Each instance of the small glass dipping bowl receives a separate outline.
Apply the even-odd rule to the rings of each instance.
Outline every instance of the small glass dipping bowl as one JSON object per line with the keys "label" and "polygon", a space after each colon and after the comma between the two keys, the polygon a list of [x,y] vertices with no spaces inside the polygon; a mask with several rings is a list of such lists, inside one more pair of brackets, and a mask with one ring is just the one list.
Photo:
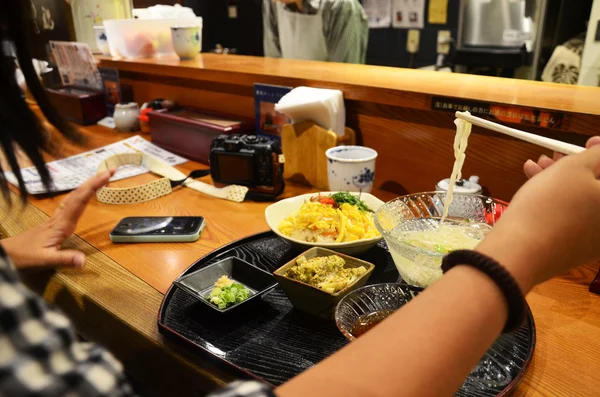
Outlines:
{"label": "small glass dipping bowl", "polygon": [[351,341],[361,335],[356,331],[361,330],[365,332],[411,300],[411,299],[424,289],[404,284],[385,283],[369,285],[358,289],[346,295],[338,304],[336,308],[334,317],[338,328],[347,339]]}
{"label": "small glass dipping bowl", "polygon": [[[400,239],[404,233],[414,231],[433,230],[438,227],[442,214],[446,192],[423,192],[399,197],[385,204],[378,209],[374,217],[376,227],[384,238],[398,270],[405,283],[426,288],[442,276],[441,263],[445,254],[432,250],[428,250],[407,244]],[[465,227],[466,232],[480,238],[492,227],[506,209],[508,203],[485,196],[455,193],[446,221],[450,224],[458,224]]]}

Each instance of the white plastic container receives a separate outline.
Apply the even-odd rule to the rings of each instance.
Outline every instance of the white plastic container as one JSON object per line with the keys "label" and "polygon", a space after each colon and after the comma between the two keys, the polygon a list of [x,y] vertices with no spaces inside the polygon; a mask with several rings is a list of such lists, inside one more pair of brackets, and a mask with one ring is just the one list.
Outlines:
{"label": "white plastic container", "polygon": [[128,19],[116,20],[104,20],[111,56],[120,56],[132,59],[175,54],[172,43],[171,32],[171,26],[194,25],[199,26],[200,30],[200,41],[201,43],[202,21],[202,17],[190,18],[155,20]]}

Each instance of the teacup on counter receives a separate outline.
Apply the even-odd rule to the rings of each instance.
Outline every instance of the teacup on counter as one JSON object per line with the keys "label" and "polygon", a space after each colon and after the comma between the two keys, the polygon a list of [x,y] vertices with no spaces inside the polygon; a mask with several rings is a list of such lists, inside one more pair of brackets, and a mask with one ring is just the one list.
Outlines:
{"label": "teacup on counter", "polygon": [[176,26],[172,27],[171,26],[172,40],[174,50],[181,59],[193,59],[201,51],[201,32],[199,26]]}
{"label": "teacup on counter", "polygon": [[98,49],[104,56],[109,56],[111,55],[105,28],[104,26],[96,26],[92,29],[94,29],[95,38]]}
{"label": "teacup on counter", "polygon": [[326,154],[328,161],[328,182],[330,191],[360,191],[368,193],[372,190],[375,172],[375,161],[377,156],[377,152],[371,148],[360,146],[337,146],[327,150]]}

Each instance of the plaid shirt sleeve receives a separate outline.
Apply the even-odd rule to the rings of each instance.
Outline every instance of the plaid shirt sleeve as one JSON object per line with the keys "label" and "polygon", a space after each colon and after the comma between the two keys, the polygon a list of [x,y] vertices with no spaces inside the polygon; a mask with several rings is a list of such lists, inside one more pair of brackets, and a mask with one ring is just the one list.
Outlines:
{"label": "plaid shirt sleeve", "polygon": [[58,310],[24,286],[18,277],[14,268],[0,247],[0,396],[130,396],[135,395],[123,372],[122,366],[109,352],[97,345],[79,342],[70,321]]}
{"label": "plaid shirt sleeve", "polygon": [[281,58],[282,56],[279,39],[278,21],[277,16],[276,3],[272,0],[263,0],[263,44],[264,54],[266,57]]}
{"label": "plaid shirt sleeve", "polygon": [[369,32],[367,16],[359,0],[321,0],[323,11],[323,28],[330,61],[335,62],[365,64]]}
{"label": "plaid shirt sleeve", "polygon": [[270,387],[263,383],[256,381],[239,381],[230,384],[230,385],[208,396],[209,397],[276,397],[276,396]]}
{"label": "plaid shirt sleeve", "polygon": [[[98,345],[79,342],[70,321],[58,310],[23,285],[0,245],[0,396],[7,397],[33,396],[40,397],[68,396],[73,397],[107,397],[136,396],[124,374],[122,365],[107,351]],[[212,397],[276,397],[270,387],[260,382],[251,381],[247,382],[234,382],[227,387],[210,395]]]}

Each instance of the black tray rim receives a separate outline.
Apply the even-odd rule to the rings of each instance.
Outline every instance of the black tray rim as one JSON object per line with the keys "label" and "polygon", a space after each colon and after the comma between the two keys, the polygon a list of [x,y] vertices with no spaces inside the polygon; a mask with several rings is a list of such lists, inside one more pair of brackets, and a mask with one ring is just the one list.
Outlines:
{"label": "black tray rim", "polygon": [[[276,386],[259,376],[213,353],[207,349],[191,341],[173,329],[163,323],[164,313],[166,309],[166,304],[170,299],[170,297],[178,286],[172,283],[164,296],[159,309],[157,321],[158,328],[160,333],[173,336],[184,343],[202,351],[207,354],[212,358],[252,379],[258,380],[272,387]],[[264,238],[268,237],[271,235],[277,236],[270,230],[262,232],[235,240],[214,250],[195,261],[176,278],[177,279],[185,275],[195,266],[200,262],[204,262],[209,261],[240,245]]]}
{"label": "black tray rim", "polygon": [[[173,329],[163,323],[164,313],[166,309],[166,304],[177,287],[173,282],[164,296],[159,309],[157,320],[159,332],[169,336],[173,336],[189,345],[206,353],[213,359],[217,359],[221,363],[230,368],[252,379],[258,380],[274,388],[275,385],[261,377],[215,354],[201,346],[191,341]],[[496,397],[504,397],[512,393],[517,386],[521,383],[532,361],[537,342],[537,335],[535,321],[529,304],[525,301],[527,310],[526,316],[526,320],[531,323],[529,334],[531,341],[531,346],[522,369],[519,373]],[[200,262],[205,262],[213,259],[238,246],[269,237],[278,237],[273,231],[269,230],[241,238],[233,241],[214,250],[195,261],[179,275],[176,279],[182,277]]]}

